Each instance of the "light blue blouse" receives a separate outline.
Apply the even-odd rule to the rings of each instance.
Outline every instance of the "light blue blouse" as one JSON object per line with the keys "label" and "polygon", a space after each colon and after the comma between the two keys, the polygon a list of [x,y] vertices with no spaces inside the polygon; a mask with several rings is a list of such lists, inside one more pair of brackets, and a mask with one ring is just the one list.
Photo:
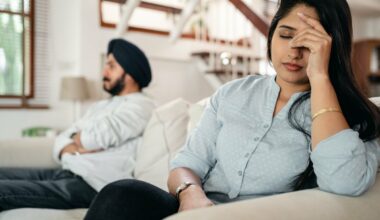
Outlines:
{"label": "light blue blouse", "polygon": [[[302,93],[295,93],[288,102],[275,117],[272,117],[280,90],[275,81],[275,76],[250,76],[245,78],[233,81],[225,85],[217,91],[206,108],[199,123],[188,139],[184,147],[171,163],[171,169],[182,167],[190,168],[201,178],[205,192],[209,195],[214,195],[213,202],[227,202],[237,200],[293,191],[292,183],[306,168],[311,157],[317,178],[318,185],[321,190],[338,194],[356,196],[362,194],[374,183],[378,165],[378,160],[376,152],[380,147],[378,142],[374,140],[364,143],[359,137],[357,132],[351,129],[344,130],[320,142],[314,151],[310,151],[310,145],[304,134],[291,127],[287,117],[290,106]],[[310,132],[311,127],[310,106],[310,99],[301,105],[301,109],[296,115],[303,127]]]}

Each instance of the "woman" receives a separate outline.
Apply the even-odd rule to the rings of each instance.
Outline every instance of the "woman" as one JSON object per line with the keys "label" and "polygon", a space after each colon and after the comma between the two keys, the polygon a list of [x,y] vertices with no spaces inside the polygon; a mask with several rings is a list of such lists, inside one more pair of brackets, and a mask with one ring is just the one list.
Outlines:
{"label": "woman", "polygon": [[361,195],[374,183],[378,164],[376,153],[379,146],[374,139],[380,136],[380,111],[360,93],[354,80],[350,60],[352,35],[350,10],[345,0],[282,0],[278,11],[271,24],[268,39],[268,55],[277,73],[276,77],[252,76],[228,83],[216,92],[206,109],[199,124],[188,140],[184,148],[172,162],[168,185],[170,194],[149,184],[136,180],[127,180],[116,182],[104,188],[93,203],[85,219],[161,219],[176,212],[209,206],[216,204],[293,191],[318,185],[321,190],[333,193],[351,196]]}

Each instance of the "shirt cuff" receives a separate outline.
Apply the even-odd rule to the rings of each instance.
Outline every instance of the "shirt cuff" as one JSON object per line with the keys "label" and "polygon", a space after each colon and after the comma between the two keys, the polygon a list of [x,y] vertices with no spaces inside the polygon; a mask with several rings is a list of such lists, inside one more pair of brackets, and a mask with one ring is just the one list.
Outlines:
{"label": "shirt cuff", "polygon": [[311,152],[311,158],[322,157],[352,157],[356,155],[365,153],[365,148],[361,146],[363,146],[363,142],[360,138],[358,132],[354,131],[351,129],[345,129],[321,141],[317,146],[315,150]]}

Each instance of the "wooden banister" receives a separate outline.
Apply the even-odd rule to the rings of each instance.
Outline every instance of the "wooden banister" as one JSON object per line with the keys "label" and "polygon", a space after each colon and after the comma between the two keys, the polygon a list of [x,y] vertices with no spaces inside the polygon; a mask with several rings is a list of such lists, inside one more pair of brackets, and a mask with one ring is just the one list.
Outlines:
{"label": "wooden banister", "polygon": [[[144,1],[142,1],[139,6],[139,7],[144,8],[160,11],[167,12],[167,13],[180,14],[182,11],[182,9],[174,7],[163,5],[153,3]],[[102,0],[105,1],[112,2],[121,4],[125,4],[127,0]]]}
{"label": "wooden banister", "polygon": [[261,18],[254,12],[250,9],[248,5],[247,5],[241,0],[229,0],[229,2],[230,2],[242,13],[253,25],[255,27],[265,36],[267,36],[269,28],[269,25]]}

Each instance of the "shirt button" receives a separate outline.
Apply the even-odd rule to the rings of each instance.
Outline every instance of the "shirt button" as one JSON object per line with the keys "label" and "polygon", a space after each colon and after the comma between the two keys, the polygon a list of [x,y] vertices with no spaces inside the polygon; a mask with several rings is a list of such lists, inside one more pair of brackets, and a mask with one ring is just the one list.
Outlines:
{"label": "shirt button", "polygon": [[249,157],[250,153],[246,153],[245,156],[246,158]]}
{"label": "shirt button", "polygon": [[243,172],[242,171],[238,171],[238,175],[241,176],[242,176]]}
{"label": "shirt button", "polygon": [[267,128],[270,126],[267,124],[266,124],[262,127]]}
{"label": "shirt button", "polygon": [[259,139],[259,137],[255,137],[254,140],[254,141],[258,141]]}

